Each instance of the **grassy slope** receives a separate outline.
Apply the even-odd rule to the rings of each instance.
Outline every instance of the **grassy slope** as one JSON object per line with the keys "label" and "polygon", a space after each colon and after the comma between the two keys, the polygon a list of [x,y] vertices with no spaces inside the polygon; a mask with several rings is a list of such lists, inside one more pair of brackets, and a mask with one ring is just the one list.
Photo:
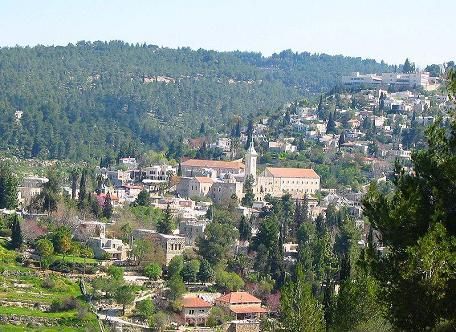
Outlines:
{"label": "grassy slope", "polygon": [[[53,300],[60,300],[70,296],[77,297],[81,297],[79,286],[74,282],[62,276],[55,274],[50,274],[48,278],[52,278],[55,287],[49,288],[44,287],[43,276],[38,271],[20,266],[16,264],[15,259],[17,254],[13,251],[8,250],[0,245],[0,271],[3,272],[0,276],[0,300],[19,301],[34,303],[50,304]],[[57,319],[64,319],[60,323],[68,322],[72,327],[74,322],[79,325],[92,326],[96,326],[96,319],[93,314],[89,314],[87,321],[83,323],[77,319],[77,311],[73,310],[55,313],[50,313],[28,308],[24,308],[13,306],[0,306],[0,315],[16,315]],[[0,325],[0,331],[77,331],[82,329],[60,326],[58,328],[45,328],[33,329],[20,326],[18,327],[10,325]]]}

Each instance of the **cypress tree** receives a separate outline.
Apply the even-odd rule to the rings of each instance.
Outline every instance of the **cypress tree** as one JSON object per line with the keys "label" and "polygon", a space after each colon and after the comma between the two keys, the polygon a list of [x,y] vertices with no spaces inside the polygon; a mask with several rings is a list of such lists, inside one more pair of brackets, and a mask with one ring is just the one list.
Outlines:
{"label": "cypress tree", "polygon": [[82,172],[80,182],[79,196],[79,200],[78,205],[79,209],[83,209],[85,207],[87,192],[87,171],[85,168]]}
{"label": "cypress tree", "polygon": [[250,222],[244,217],[246,216],[242,216],[239,225],[239,232],[240,240],[243,241],[249,241],[252,235],[252,231]]}
{"label": "cypress tree", "polygon": [[165,212],[164,218],[158,221],[157,226],[157,230],[159,233],[166,234],[171,234],[173,230],[173,220],[170,207],[170,204],[168,204],[166,209]]}
{"label": "cypress tree", "polygon": [[105,200],[103,206],[103,216],[108,219],[112,217],[113,211],[111,196],[109,192],[106,195]]}
{"label": "cypress tree", "polygon": [[0,208],[15,209],[17,205],[17,187],[18,183],[17,178],[13,175],[10,167],[6,164],[2,163],[0,166]]}
{"label": "cypress tree", "polygon": [[11,228],[12,233],[11,238],[11,248],[16,249],[20,248],[23,242],[23,238],[21,229],[19,219],[17,215],[15,215],[14,218]]}

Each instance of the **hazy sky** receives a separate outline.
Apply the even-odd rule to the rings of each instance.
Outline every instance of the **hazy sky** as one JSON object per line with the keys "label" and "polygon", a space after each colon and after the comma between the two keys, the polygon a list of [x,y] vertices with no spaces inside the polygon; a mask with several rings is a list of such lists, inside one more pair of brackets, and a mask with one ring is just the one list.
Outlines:
{"label": "hazy sky", "polygon": [[130,42],[142,42],[171,47],[188,46],[195,49],[200,48],[220,50],[240,50],[259,51],[266,55],[286,49],[323,53],[367,57],[392,63],[402,63],[407,56],[419,65],[456,60],[455,34],[456,30],[456,0],[311,0],[185,0],[127,0],[123,1],[115,0],[0,0],[0,46],[29,45],[63,45],[81,40],[124,40]]}

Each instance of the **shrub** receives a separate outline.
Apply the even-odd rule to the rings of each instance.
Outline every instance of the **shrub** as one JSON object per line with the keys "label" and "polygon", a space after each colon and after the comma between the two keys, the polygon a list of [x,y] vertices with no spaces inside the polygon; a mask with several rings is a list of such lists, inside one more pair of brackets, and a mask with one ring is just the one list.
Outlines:
{"label": "shrub", "polygon": [[49,311],[52,312],[59,312],[71,310],[76,308],[78,304],[77,300],[73,297],[67,297],[69,298],[65,298],[62,300],[54,300],[51,305]]}
{"label": "shrub", "polygon": [[0,237],[11,237],[12,233],[11,229],[0,229]]}
{"label": "shrub", "polygon": [[51,289],[55,287],[55,283],[54,279],[53,279],[49,276],[45,278],[42,282],[42,287],[44,288]]}

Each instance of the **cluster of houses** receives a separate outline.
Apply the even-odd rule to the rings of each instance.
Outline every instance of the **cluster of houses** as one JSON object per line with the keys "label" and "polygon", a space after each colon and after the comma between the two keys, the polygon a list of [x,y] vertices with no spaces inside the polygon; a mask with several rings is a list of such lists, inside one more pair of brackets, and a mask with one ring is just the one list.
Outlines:
{"label": "cluster of houses", "polygon": [[[293,199],[307,202],[310,217],[315,218],[331,205],[337,209],[344,207],[355,219],[360,228],[364,227],[361,204],[362,192],[349,188],[329,189],[321,188],[320,177],[315,170],[302,168],[266,167],[259,172],[257,166],[258,154],[254,146],[261,144],[268,152],[281,153],[297,153],[296,137],[268,139],[268,119],[264,118],[254,126],[254,133],[244,157],[237,160],[210,160],[192,159],[182,160],[179,166],[162,164],[139,167],[135,158],[121,158],[116,168],[97,168],[97,176],[103,180],[97,191],[97,198],[101,206],[109,193],[114,207],[135,202],[140,192],[145,190],[149,193],[151,205],[164,210],[168,207],[178,222],[178,227],[173,234],[161,234],[152,229],[134,228],[130,243],[110,237],[104,222],[79,220],[73,238],[84,242],[92,248],[96,258],[124,261],[131,258],[132,242],[138,239],[148,240],[162,249],[166,266],[174,256],[182,255],[186,248],[195,246],[196,240],[204,235],[204,231],[210,220],[207,214],[212,203],[225,205],[235,202],[239,213],[247,217],[258,214],[266,204],[265,196],[280,197],[287,192]],[[339,115],[335,122],[338,134],[327,133],[327,121],[319,119],[315,108],[300,106],[290,116],[289,124],[295,133],[306,140],[312,140],[323,147],[323,151],[358,157],[371,167],[371,180],[382,180],[396,158],[407,164],[412,155],[410,148],[403,145],[399,138],[402,130],[406,130],[415,124],[426,125],[433,123],[435,119],[425,111],[431,108],[446,109],[452,103],[446,97],[435,95],[431,101],[429,97],[408,91],[390,93],[383,90],[363,90],[356,98],[362,98],[362,107],[352,109],[335,109]],[[183,315],[187,324],[206,324],[209,311],[214,305],[223,307],[239,321],[257,319],[267,312],[260,300],[245,292],[233,292],[214,299],[202,295],[185,297],[183,301]],[[38,193],[48,180],[41,177],[30,176],[24,178],[19,189],[19,201],[25,208]],[[227,155],[232,155],[232,138],[218,137],[211,146],[218,147]],[[284,257],[288,260],[295,260],[298,249],[297,243],[284,243]],[[246,193],[245,188],[249,183],[254,196],[253,207],[245,207],[239,204]],[[383,135],[383,143],[377,141],[374,150],[372,136],[368,136],[368,131]],[[353,95],[346,93],[338,95],[341,100],[353,100]],[[247,136],[242,134],[241,141],[247,142]],[[72,188],[62,188],[70,194]],[[418,79],[409,75],[409,79]]]}
{"label": "cluster of houses", "polygon": [[261,300],[247,292],[239,291],[241,292],[231,292],[215,298],[213,296],[198,295],[188,295],[184,297],[182,302],[183,310],[183,314],[186,324],[191,325],[206,325],[210,310],[214,306],[220,307],[233,317],[235,321],[243,321],[244,325],[246,320],[254,323],[254,327],[247,330],[252,331],[258,330],[258,320],[264,315],[268,314],[268,309],[262,305]]}

